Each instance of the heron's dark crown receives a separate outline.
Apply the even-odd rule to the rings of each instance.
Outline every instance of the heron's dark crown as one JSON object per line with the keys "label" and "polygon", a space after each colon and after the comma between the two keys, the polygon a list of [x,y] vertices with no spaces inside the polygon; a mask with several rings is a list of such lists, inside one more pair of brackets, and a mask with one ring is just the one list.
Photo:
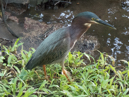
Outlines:
{"label": "heron's dark crown", "polygon": [[91,12],[87,11],[85,12],[79,13],[79,14],[75,16],[75,18],[80,17],[84,17],[90,20],[97,19],[99,19],[99,17],[95,14]]}

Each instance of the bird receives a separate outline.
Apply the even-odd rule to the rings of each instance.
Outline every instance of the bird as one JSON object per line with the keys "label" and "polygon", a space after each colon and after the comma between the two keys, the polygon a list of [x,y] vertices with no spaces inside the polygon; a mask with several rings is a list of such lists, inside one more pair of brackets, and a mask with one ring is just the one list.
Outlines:
{"label": "bird", "polygon": [[67,56],[67,55],[74,46],[78,39],[90,28],[92,24],[100,24],[105,25],[111,28],[116,29],[114,26],[104,21],[98,17],[95,13],[87,11],[86,11],[78,14],[74,17],[71,23],[71,26],[66,27],[62,28],[59,29],[50,34],[37,48],[35,52],[32,55],[32,56],[28,62],[25,67],[25,69],[30,70],[36,67],[37,66],[43,66],[44,76],[45,74],[45,79],[49,78],[47,76],[46,69],[46,65],[48,65],[56,63],[60,63],[62,67],[62,72],[66,77],[69,82],[71,82],[72,81],[68,74],[68,72],[65,68],[64,63],[65,59]]}

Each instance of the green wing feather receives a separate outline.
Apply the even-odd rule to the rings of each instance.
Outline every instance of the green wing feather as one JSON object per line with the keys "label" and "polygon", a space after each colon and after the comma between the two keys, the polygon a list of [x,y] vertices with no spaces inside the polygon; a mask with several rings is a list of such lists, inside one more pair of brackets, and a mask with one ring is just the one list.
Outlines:
{"label": "green wing feather", "polygon": [[51,63],[60,59],[66,56],[65,54],[70,48],[70,40],[69,33],[70,32],[66,31],[66,28],[63,28],[59,29],[48,36],[39,46],[35,52],[32,56],[28,63],[27,62],[26,69],[32,69],[37,66],[42,65],[50,64]]}

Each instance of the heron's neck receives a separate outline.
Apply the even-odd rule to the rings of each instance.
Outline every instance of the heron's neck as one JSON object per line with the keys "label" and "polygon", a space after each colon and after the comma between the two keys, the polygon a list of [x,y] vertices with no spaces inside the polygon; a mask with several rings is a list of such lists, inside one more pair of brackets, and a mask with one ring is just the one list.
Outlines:
{"label": "heron's neck", "polygon": [[73,27],[73,25],[69,27],[70,39],[71,39],[70,46],[72,49],[78,39],[89,29],[91,25],[90,26],[80,25],[74,25]]}
{"label": "heron's neck", "polygon": [[90,27],[92,25],[89,24],[85,25],[79,24],[77,25],[72,25],[69,27],[70,35],[71,39],[76,40],[80,38]]}
{"label": "heron's neck", "polygon": [[90,22],[89,24],[89,20],[87,18],[83,17],[76,17],[78,18],[74,18],[74,20],[72,22],[71,26],[69,27],[70,31],[69,29],[70,33],[71,40],[72,38],[73,40],[76,39],[77,40],[78,39],[90,28],[91,24]]}

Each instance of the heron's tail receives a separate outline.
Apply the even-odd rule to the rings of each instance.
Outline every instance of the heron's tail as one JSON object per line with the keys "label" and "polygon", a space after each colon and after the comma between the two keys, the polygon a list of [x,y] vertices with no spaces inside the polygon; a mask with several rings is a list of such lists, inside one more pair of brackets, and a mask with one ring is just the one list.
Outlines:
{"label": "heron's tail", "polygon": [[25,67],[26,70],[32,70],[33,69],[32,58],[28,61],[28,62]]}

